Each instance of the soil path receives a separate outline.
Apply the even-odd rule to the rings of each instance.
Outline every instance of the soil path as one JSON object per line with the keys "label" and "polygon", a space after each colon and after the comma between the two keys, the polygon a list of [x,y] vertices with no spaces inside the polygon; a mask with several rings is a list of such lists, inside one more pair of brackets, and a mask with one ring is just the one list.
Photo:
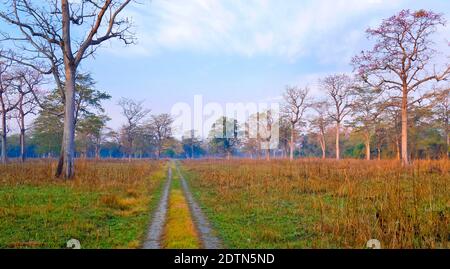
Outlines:
{"label": "soil path", "polygon": [[172,162],[169,166],[166,182],[165,182],[158,206],[155,211],[148,230],[146,239],[143,244],[143,249],[162,249],[162,238],[167,220],[167,216],[169,201],[170,191],[172,183],[172,166],[176,168],[181,184],[185,198],[188,204],[191,217],[197,230],[202,247],[206,249],[218,249],[222,248],[222,242],[214,233],[210,223],[200,207],[193,197],[188,185],[179,168],[178,164]]}
{"label": "soil path", "polygon": [[165,183],[163,189],[159,203],[153,216],[151,224],[148,230],[147,237],[143,244],[143,249],[161,249],[161,239],[166,221],[170,188],[172,180],[172,169],[170,165],[169,165],[167,178]]}

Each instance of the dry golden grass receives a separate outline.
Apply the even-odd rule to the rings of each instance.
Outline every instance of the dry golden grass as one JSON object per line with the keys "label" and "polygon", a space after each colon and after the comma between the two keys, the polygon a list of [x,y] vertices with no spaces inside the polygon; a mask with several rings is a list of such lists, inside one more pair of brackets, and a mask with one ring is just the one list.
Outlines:
{"label": "dry golden grass", "polygon": [[375,238],[381,240],[383,248],[450,248],[450,162],[445,160],[435,161],[415,161],[411,167],[404,169],[395,161],[327,160],[305,159],[292,162],[277,160],[271,162],[246,160],[222,161],[185,161],[186,173],[198,199],[207,208],[207,212],[229,247],[284,248],[364,248],[368,239]]}

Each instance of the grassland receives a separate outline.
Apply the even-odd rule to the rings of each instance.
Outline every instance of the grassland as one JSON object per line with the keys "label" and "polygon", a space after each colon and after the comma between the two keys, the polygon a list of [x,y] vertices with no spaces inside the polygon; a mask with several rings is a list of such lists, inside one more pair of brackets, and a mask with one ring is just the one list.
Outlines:
{"label": "grassland", "polygon": [[52,174],[55,169],[55,163],[47,161],[33,161],[25,164],[11,163],[0,167],[0,248],[64,248],[69,239],[74,238],[80,241],[82,248],[134,248],[139,247],[149,221],[151,210],[156,204],[165,174],[162,163],[145,161],[128,163],[118,162],[98,162],[80,161],[76,163],[76,179],[69,181],[57,180],[53,178]]}
{"label": "grassland", "polygon": [[383,248],[450,248],[450,161],[417,161],[408,169],[402,169],[399,163],[392,161],[372,161],[346,160],[338,162],[331,160],[308,160],[286,161],[253,161],[249,160],[221,161],[185,161],[183,171],[190,184],[196,198],[201,204],[227,247],[236,248],[365,248],[367,241],[372,238],[380,240]]}

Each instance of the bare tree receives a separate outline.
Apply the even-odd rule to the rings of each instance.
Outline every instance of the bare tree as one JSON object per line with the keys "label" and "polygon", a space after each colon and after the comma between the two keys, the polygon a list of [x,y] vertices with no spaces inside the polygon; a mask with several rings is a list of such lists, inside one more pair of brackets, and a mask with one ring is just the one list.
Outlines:
{"label": "bare tree", "polygon": [[289,146],[290,144],[290,160],[292,161],[294,158],[295,140],[295,136],[298,125],[302,120],[304,114],[309,105],[307,98],[308,97],[309,89],[306,87],[302,89],[297,87],[287,87],[283,95],[285,103],[283,111],[287,119],[288,118],[291,125],[291,130]]}
{"label": "bare tree", "polygon": [[27,116],[31,114],[35,114],[39,107],[39,103],[43,92],[37,87],[42,83],[42,75],[38,72],[32,69],[28,68],[21,68],[18,72],[18,80],[21,85],[19,93],[19,101],[17,105],[16,112],[16,117],[17,121],[20,131],[20,159],[23,163],[26,158],[26,139],[25,135],[26,129],[26,125],[25,120]]}
{"label": "bare tree", "polygon": [[320,80],[321,87],[324,89],[329,97],[331,110],[329,112],[329,116],[336,124],[336,159],[339,160],[340,158],[340,133],[341,125],[344,119],[348,116],[351,111],[352,82],[351,78],[347,75],[343,74],[337,74],[328,76],[322,80]]}
{"label": "bare tree", "polygon": [[0,104],[1,126],[1,162],[6,164],[7,160],[7,121],[10,112],[14,110],[19,102],[19,92],[17,86],[19,85],[15,85],[15,75],[11,70],[11,61],[2,61],[0,57]]}
{"label": "bare tree", "polygon": [[[87,0],[74,1],[64,0],[49,0],[36,4],[29,0],[7,0],[4,5],[6,9],[0,12],[0,18],[10,25],[15,26],[16,32],[10,32],[2,31],[3,39],[11,42],[20,51],[24,51],[22,55],[12,55],[11,59],[36,69],[43,74],[52,74],[64,100],[64,131],[62,147],[64,152],[63,156],[65,167],[64,173],[66,178],[72,178],[74,174],[74,166],[75,108],[76,78],[77,70],[83,60],[94,53],[102,43],[113,38],[122,40],[126,44],[132,43],[134,39],[130,31],[131,24],[129,18],[120,18],[121,13],[133,0],[116,1],[108,0],[102,2]],[[65,76],[62,80],[62,72]]]}
{"label": "bare tree", "polygon": [[118,103],[122,110],[122,115],[125,117],[127,121],[123,128],[123,132],[125,136],[126,141],[128,144],[129,149],[128,156],[130,161],[131,161],[133,145],[135,139],[140,126],[145,117],[150,113],[150,110],[144,108],[143,105],[144,101],[137,101],[130,99],[125,98],[121,98]]}
{"label": "bare tree", "polygon": [[329,110],[329,106],[327,102],[325,101],[321,101],[314,103],[312,106],[315,111],[316,111],[316,115],[311,119],[311,127],[315,128],[317,131],[317,135],[319,143],[321,147],[322,153],[322,159],[326,159],[326,147],[327,149],[326,140],[326,133],[327,129],[330,124],[330,119],[327,114]]}
{"label": "bare tree", "polygon": [[360,55],[353,58],[353,63],[358,72],[368,83],[377,87],[382,87],[387,90],[393,90],[400,93],[398,104],[401,109],[402,128],[401,139],[401,150],[402,164],[405,166],[410,163],[408,152],[408,108],[424,97],[422,96],[415,100],[410,100],[412,93],[423,87],[425,83],[432,81],[439,81],[443,80],[450,75],[450,65],[447,65],[442,72],[438,73],[434,70],[431,74],[427,69],[431,64],[433,56],[435,52],[432,47],[432,36],[439,25],[445,25],[445,22],[441,14],[437,14],[431,11],[420,10],[413,12],[409,10],[402,10],[401,12],[389,18],[384,20],[378,28],[367,30],[368,35],[375,40],[376,44],[371,51],[363,51]]}
{"label": "bare tree", "polygon": [[167,142],[172,136],[172,128],[171,126],[173,122],[171,115],[167,114],[162,114],[158,115],[152,115],[151,119],[148,125],[155,143],[156,147],[157,158],[159,159],[165,142]]}

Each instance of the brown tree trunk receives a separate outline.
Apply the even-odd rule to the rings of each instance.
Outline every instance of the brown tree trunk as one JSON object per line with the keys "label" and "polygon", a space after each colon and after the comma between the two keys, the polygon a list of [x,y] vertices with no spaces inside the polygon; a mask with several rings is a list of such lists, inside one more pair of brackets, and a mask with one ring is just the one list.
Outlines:
{"label": "brown tree trunk", "polygon": [[408,122],[407,115],[408,117],[407,104],[408,100],[407,99],[407,88],[405,83],[404,82],[403,91],[401,110],[401,117],[402,117],[401,121],[402,125],[401,138],[401,150],[402,166],[406,166],[410,164],[408,152]]}
{"label": "brown tree trunk", "polygon": [[340,122],[337,122],[336,127],[336,159],[339,160],[340,160]]}
{"label": "brown tree trunk", "polygon": [[7,147],[6,149],[7,143],[7,135],[6,120],[6,116],[4,112],[1,119],[2,123],[1,143],[1,162],[4,164],[6,164],[7,160]]}
{"label": "brown tree trunk", "polygon": [[271,157],[270,154],[270,150],[269,145],[266,150],[266,156],[265,156],[267,161],[270,161]]}
{"label": "brown tree trunk", "polygon": [[[62,174],[64,165],[64,148],[62,145],[61,148],[58,163],[56,170],[55,175],[56,178],[60,178]],[[63,137],[62,144],[64,143],[64,139]]]}

